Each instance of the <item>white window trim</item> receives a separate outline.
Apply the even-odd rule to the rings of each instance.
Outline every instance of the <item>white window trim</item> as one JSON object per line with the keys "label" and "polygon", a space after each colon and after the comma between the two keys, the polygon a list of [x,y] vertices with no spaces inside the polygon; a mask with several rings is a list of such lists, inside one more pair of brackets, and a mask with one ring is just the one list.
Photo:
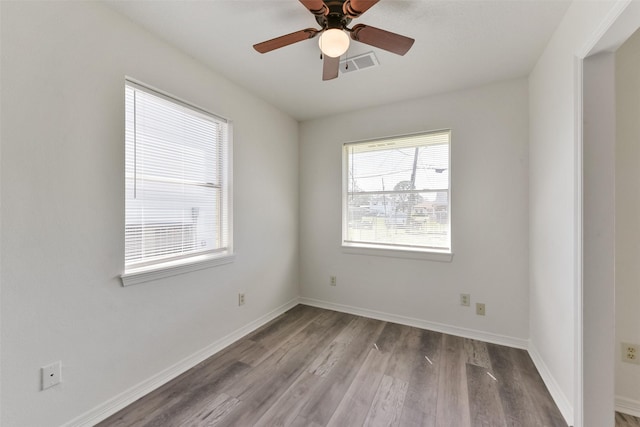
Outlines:
{"label": "white window trim", "polygon": [[449,250],[443,250],[428,248],[410,248],[406,246],[395,247],[391,245],[377,244],[371,244],[346,241],[347,206],[348,182],[348,178],[344,172],[347,166],[347,160],[344,152],[345,146],[349,144],[360,143],[434,133],[446,131],[449,132],[449,145],[448,168],[451,173],[452,157],[452,129],[446,128],[436,130],[378,138],[353,141],[347,142],[341,146],[342,166],[341,170],[342,178],[342,191],[341,198],[342,202],[341,219],[341,246],[342,252],[346,254],[424,260],[442,262],[452,262],[454,254],[453,249],[452,208],[452,177],[450,172],[449,177],[448,193],[449,207]]}
{"label": "white window trim", "polygon": [[346,254],[358,255],[375,256],[397,258],[424,260],[442,262],[452,262],[454,254],[450,251],[440,251],[433,249],[426,250],[418,249],[408,250],[404,248],[393,248],[382,245],[371,245],[348,243],[343,243],[342,248],[342,252]]}
{"label": "white window trim", "polygon": [[186,259],[133,269],[121,275],[122,285],[126,287],[132,285],[174,276],[190,272],[209,268],[231,263],[235,260],[235,255],[227,253],[224,255],[203,255],[191,257]]}
{"label": "white window trim", "polygon": [[187,273],[232,263],[235,261],[233,232],[234,228],[233,204],[233,122],[225,117],[211,112],[195,104],[186,101],[179,97],[172,95],[153,86],[148,85],[126,75],[125,81],[134,85],[149,89],[172,100],[182,103],[189,107],[198,109],[206,113],[220,118],[228,122],[228,135],[227,148],[228,156],[223,165],[226,169],[226,187],[228,203],[227,209],[228,213],[228,242],[227,249],[221,252],[196,255],[190,257],[127,270],[119,276],[123,287],[148,282]]}

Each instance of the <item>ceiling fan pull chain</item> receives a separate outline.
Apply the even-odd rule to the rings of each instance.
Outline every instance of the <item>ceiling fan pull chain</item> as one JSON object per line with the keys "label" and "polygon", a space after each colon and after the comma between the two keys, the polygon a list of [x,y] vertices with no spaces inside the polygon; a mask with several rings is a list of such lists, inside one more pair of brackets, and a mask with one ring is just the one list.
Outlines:
{"label": "ceiling fan pull chain", "polygon": [[348,70],[349,66],[348,68],[348,51],[349,47],[348,47],[346,52],[345,53],[345,70]]}

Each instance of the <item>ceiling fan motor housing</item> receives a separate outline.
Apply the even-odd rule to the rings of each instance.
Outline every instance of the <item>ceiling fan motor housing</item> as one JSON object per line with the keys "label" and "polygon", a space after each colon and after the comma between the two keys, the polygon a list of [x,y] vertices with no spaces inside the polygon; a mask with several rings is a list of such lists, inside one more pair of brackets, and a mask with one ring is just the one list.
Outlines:
{"label": "ceiling fan motor housing", "polygon": [[347,25],[351,22],[352,18],[343,10],[346,9],[345,4],[350,3],[346,0],[328,0],[324,2],[328,10],[327,14],[320,15],[315,15],[315,18],[319,25],[324,29],[346,29]]}

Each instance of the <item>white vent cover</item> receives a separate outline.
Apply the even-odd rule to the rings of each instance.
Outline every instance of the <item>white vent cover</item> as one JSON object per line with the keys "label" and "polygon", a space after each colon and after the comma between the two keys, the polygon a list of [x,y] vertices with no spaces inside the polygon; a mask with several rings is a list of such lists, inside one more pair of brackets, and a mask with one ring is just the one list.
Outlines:
{"label": "white vent cover", "polygon": [[366,53],[351,57],[346,58],[340,61],[340,72],[344,74],[345,73],[349,73],[367,68],[379,66],[379,63],[373,51],[371,51]]}

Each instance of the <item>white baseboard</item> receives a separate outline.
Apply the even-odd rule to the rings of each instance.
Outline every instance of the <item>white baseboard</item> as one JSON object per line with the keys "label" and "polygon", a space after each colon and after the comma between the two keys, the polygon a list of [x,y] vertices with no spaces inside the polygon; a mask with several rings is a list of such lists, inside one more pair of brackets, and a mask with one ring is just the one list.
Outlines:
{"label": "white baseboard", "polygon": [[462,337],[479,340],[496,344],[523,349],[528,349],[528,340],[482,331],[454,326],[383,312],[362,308],[340,304],[309,298],[302,297],[298,300],[302,304],[361,316],[420,328]]}
{"label": "white baseboard", "polygon": [[[209,345],[203,349],[185,358],[172,366],[66,423],[61,427],[90,427],[105,419],[225,348],[300,303],[307,305],[420,328],[517,348],[527,349],[542,378],[568,424],[573,425],[573,409],[535,348],[528,340],[459,327],[367,309],[302,297],[294,299]],[[635,416],[640,416],[640,402],[616,397],[616,410]]]}
{"label": "white baseboard", "polygon": [[107,418],[142,397],[195,366],[233,343],[297,305],[300,301],[296,298],[214,342],[201,350],[185,358],[161,372],[127,390],[104,403],[92,409],[63,425],[63,427],[90,427]]}
{"label": "white baseboard", "polygon": [[619,396],[615,396],[615,408],[617,412],[619,412],[634,416],[635,417],[640,417],[640,400],[636,400],[623,397]]}
{"label": "white baseboard", "polygon": [[558,384],[533,343],[529,342],[528,351],[531,358],[558,408],[568,425],[571,426],[574,424],[574,419],[573,406]]}

